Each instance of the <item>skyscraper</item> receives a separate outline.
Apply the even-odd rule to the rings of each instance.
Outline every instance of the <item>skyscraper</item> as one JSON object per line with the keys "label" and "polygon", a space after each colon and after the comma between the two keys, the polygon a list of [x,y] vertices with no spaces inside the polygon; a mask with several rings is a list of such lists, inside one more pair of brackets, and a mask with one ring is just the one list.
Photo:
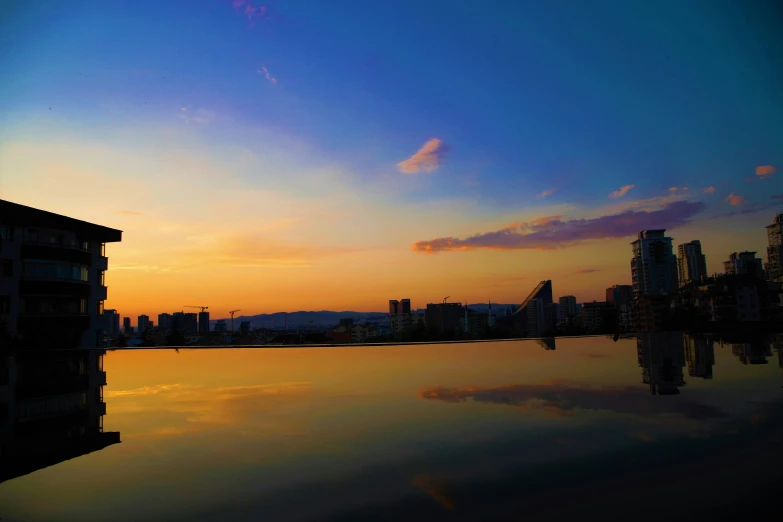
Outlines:
{"label": "skyscraper", "polygon": [[171,314],[166,313],[158,314],[158,328],[162,331],[170,331],[172,328],[172,318]]}
{"label": "skyscraper", "polygon": [[630,285],[614,285],[611,287],[606,289],[606,302],[618,307],[623,305],[627,305],[631,303],[633,299],[633,287]]}
{"label": "skyscraper", "polygon": [[699,240],[693,240],[693,241],[679,245],[677,263],[679,288],[693,281],[698,281],[707,276],[706,257],[702,252],[701,245]]}
{"label": "skyscraper", "polygon": [[201,334],[205,334],[209,333],[209,312],[205,311],[198,312],[198,332]]}
{"label": "skyscraper", "polygon": [[729,260],[724,262],[724,272],[728,275],[735,275],[746,274],[753,275],[760,279],[764,279],[764,274],[762,264],[762,260],[755,256],[756,252],[735,252],[729,255]]}
{"label": "skyscraper", "polygon": [[560,322],[565,321],[569,317],[575,317],[578,315],[577,312],[576,300],[575,296],[571,295],[561,296],[559,299],[559,304],[558,319]]}
{"label": "skyscraper", "polygon": [[767,279],[777,282],[783,282],[783,214],[778,214],[773,219],[772,224],[766,227],[768,239],[767,256]]}
{"label": "skyscraper", "polygon": [[137,325],[139,333],[142,333],[148,330],[150,326],[149,316],[145,315],[139,315],[137,319]]}
{"label": "skyscraper", "polygon": [[133,333],[133,329],[131,325],[131,318],[129,317],[124,317],[123,320],[123,330],[125,335],[132,335]]}
{"label": "skyscraper", "polygon": [[672,238],[665,236],[665,228],[656,230],[645,230],[640,232],[636,241],[632,242],[633,254],[631,264],[632,278],[634,297],[645,295],[663,295],[676,292],[678,288],[677,275],[677,260],[673,253]]}

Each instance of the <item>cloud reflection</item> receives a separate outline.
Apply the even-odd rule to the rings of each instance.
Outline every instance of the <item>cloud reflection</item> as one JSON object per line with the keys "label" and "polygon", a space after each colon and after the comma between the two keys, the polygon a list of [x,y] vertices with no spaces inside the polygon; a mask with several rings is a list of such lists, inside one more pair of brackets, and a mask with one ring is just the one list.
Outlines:
{"label": "cloud reflection", "polygon": [[694,420],[700,420],[725,417],[725,413],[711,405],[697,403],[679,399],[675,401],[661,401],[649,396],[645,389],[629,386],[593,387],[570,381],[552,381],[545,384],[521,384],[492,387],[467,386],[450,388],[437,386],[425,388],[419,391],[418,396],[423,399],[435,399],[447,402],[464,402],[470,399],[477,402],[486,402],[520,407],[524,411],[536,411],[563,417],[575,415],[577,410],[603,410],[651,418],[668,415],[675,415]]}

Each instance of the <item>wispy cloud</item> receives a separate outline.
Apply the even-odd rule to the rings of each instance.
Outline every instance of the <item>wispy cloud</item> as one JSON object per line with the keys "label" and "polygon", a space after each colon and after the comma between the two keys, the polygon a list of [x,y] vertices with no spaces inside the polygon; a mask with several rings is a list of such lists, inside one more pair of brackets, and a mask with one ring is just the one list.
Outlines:
{"label": "wispy cloud", "polygon": [[557,192],[560,189],[554,188],[551,189],[545,190],[538,194],[537,196],[540,200],[541,199],[545,198]]}
{"label": "wispy cloud", "polygon": [[598,272],[602,271],[601,269],[593,268],[584,268],[576,270],[576,273],[581,274],[585,274]]}
{"label": "wispy cloud", "polygon": [[631,185],[626,185],[617,190],[610,193],[609,197],[614,199],[622,197],[626,195],[629,191],[635,187],[635,184],[629,184]]}
{"label": "wispy cloud", "polygon": [[771,194],[770,199],[776,201],[783,202],[783,194],[778,194],[776,195],[772,195]]}
{"label": "wispy cloud", "polygon": [[703,192],[711,195],[715,193],[716,192],[716,188],[713,186],[709,186],[703,190]]}
{"label": "wispy cloud", "polygon": [[690,189],[686,186],[679,187],[675,186],[673,186],[669,188],[670,193],[684,192],[689,190]]}
{"label": "wispy cloud", "polygon": [[563,221],[559,215],[518,223],[514,223],[500,230],[476,235],[465,238],[445,237],[413,243],[412,249],[417,252],[431,254],[446,251],[463,251],[479,249],[535,249],[542,250],[568,247],[587,240],[630,237],[647,228],[662,228],[673,229],[687,224],[691,218],[704,211],[706,207],[703,202],[677,201],[665,205],[657,210],[647,211],[628,210],[623,212],[590,219],[576,219]]}
{"label": "wispy cloud", "polygon": [[433,138],[428,141],[411,157],[397,164],[398,170],[401,172],[411,174],[423,171],[430,172],[438,169],[448,150],[448,146],[441,140],[437,138]]}
{"label": "wispy cloud", "polygon": [[178,115],[179,119],[189,124],[205,125],[209,123],[214,119],[215,115],[214,111],[202,108],[200,108],[193,110],[191,106],[181,108]]}
{"label": "wispy cloud", "polygon": [[126,210],[118,210],[117,213],[122,215],[137,216],[143,215],[143,213],[134,211]]}
{"label": "wispy cloud", "polygon": [[777,170],[774,166],[770,165],[764,165],[762,166],[757,166],[755,170],[755,175],[761,178],[765,178],[770,176],[774,174]]}
{"label": "wispy cloud", "polygon": [[268,81],[274,85],[276,85],[278,80],[274,77],[270,73],[267,68],[262,66],[257,71],[258,75],[263,75],[266,79]]}
{"label": "wispy cloud", "polygon": [[249,21],[251,26],[255,25],[255,20],[262,20],[266,18],[268,7],[263,5],[254,6],[253,3],[246,0],[233,0],[233,4],[234,8],[241,12]]}
{"label": "wispy cloud", "polygon": [[737,206],[741,204],[745,199],[745,197],[740,195],[735,195],[733,192],[723,200],[733,206]]}

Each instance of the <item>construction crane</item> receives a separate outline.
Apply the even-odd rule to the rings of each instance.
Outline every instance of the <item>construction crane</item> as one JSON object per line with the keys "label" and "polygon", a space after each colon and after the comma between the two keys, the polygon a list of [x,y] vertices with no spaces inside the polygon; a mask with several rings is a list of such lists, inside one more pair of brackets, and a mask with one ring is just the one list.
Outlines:
{"label": "construction crane", "polygon": [[229,312],[231,316],[231,328],[232,334],[234,331],[234,314],[242,310],[238,309],[236,310],[229,311]]}
{"label": "construction crane", "polygon": [[208,306],[198,306],[188,305],[184,305],[184,307],[191,308],[200,308],[201,310],[201,312],[205,312],[208,308]]}

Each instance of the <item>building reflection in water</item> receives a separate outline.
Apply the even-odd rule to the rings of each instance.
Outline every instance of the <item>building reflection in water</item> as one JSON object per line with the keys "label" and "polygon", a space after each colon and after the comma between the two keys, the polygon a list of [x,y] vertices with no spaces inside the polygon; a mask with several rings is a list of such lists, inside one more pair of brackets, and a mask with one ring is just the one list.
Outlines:
{"label": "building reflection in water", "polygon": [[120,442],[119,432],[103,432],[103,416],[107,412],[103,397],[103,387],[106,383],[106,375],[103,369],[103,350],[53,350],[24,352],[0,357],[0,482],[15,478],[106,447]]}
{"label": "building reflection in water", "polygon": [[772,356],[771,344],[762,339],[744,340],[740,342],[730,338],[721,342],[731,349],[733,355],[737,357],[742,364],[747,365],[769,364],[767,357]]}
{"label": "building reflection in water", "polygon": [[713,367],[715,363],[714,341],[706,336],[687,334],[683,334],[689,376],[707,379],[713,379]]}
{"label": "building reflection in water", "polygon": [[546,350],[555,350],[556,346],[555,337],[548,337],[546,338],[537,339],[537,343]]}
{"label": "building reflection in water", "polygon": [[637,348],[638,362],[642,370],[643,382],[649,386],[650,392],[655,395],[666,395],[679,394],[679,388],[685,385],[683,369],[685,365],[684,335],[679,332],[652,332],[640,334],[637,338]]}

